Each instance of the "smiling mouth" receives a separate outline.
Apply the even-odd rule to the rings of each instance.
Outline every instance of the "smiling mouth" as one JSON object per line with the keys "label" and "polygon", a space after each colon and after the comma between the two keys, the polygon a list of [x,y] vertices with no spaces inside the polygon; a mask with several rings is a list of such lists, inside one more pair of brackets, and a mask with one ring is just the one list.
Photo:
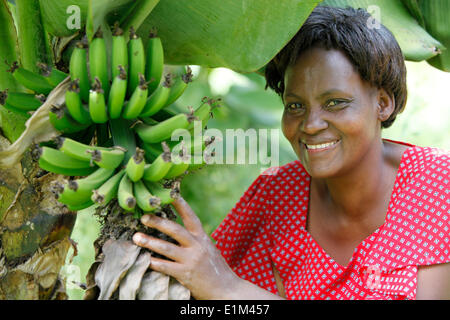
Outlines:
{"label": "smiling mouth", "polygon": [[334,147],[340,140],[336,140],[334,141],[318,144],[307,144],[302,142],[308,152],[313,153],[328,150]]}

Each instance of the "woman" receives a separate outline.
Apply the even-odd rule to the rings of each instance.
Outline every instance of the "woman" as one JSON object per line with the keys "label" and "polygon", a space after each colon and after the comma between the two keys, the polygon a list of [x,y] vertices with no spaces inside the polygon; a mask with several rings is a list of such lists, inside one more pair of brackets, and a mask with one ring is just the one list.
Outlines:
{"label": "woman", "polygon": [[153,258],[150,268],[173,276],[190,289],[193,296],[200,299],[450,299],[449,190],[448,186],[449,154],[442,151],[381,139],[381,129],[391,125],[406,103],[406,70],[401,50],[391,33],[386,28],[370,29],[367,24],[370,15],[362,10],[317,7],[294,38],[266,67],[267,84],[280,95],[285,106],[282,122],[283,133],[300,159],[278,168],[270,169],[258,177],[214,233],[215,247],[204,232],[198,218],[182,198],[175,200],[174,206],[181,216],[185,227],[155,216],[145,215],[141,222],[173,237],[180,245],[173,244],[138,233],[133,238],[137,244],[162,254],[171,260]]}

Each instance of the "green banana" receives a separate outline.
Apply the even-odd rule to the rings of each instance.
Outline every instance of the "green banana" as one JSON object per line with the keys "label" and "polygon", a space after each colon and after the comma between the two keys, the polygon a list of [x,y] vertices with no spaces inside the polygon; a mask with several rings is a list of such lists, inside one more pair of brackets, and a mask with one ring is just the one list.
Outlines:
{"label": "green banana", "polygon": [[167,102],[166,100],[166,105],[170,105],[176,101],[184,92],[186,89],[189,82],[192,82],[192,77],[193,77],[191,68],[188,65],[187,68],[186,73],[177,78],[176,79],[171,87],[170,93]]}
{"label": "green banana", "polygon": [[96,76],[93,88],[90,92],[89,97],[89,111],[91,119],[95,123],[104,123],[108,121],[108,116],[104,93],[100,81]]}
{"label": "green banana", "polygon": [[150,193],[145,185],[142,181],[137,181],[139,182],[134,183],[134,196],[136,199],[137,204],[139,208],[140,208],[145,212],[149,212],[153,211],[159,207],[161,201]]}
{"label": "green banana", "polygon": [[67,74],[62,71],[58,70],[58,69],[53,67],[53,68],[44,63],[38,62],[37,65],[38,67],[41,71],[41,73],[52,87],[55,87],[60,83],[67,78],[68,74]]}
{"label": "green banana", "polygon": [[55,106],[52,106],[49,112],[49,119],[54,128],[63,133],[69,134],[81,131],[89,127],[89,124],[81,124],[74,120],[70,115],[68,110],[66,106],[59,107]]}
{"label": "green banana", "polygon": [[98,166],[102,168],[110,169],[114,169],[120,166],[125,156],[125,152],[122,148],[118,147],[114,147],[114,148],[106,150],[101,150],[97,149],[86,151],[91,154],[91,158],[94,163]]}
{"label": "green banana", "polygon": [[[171,179],[179,176],[185,172],[188,168],[190,164],[190,158],[186,158],[187,154],[187,149],[183,140],[180,143],[175,146],[172,150],[171,161],[172,159],[173,164],[169,170],[164,177],[166,179]],[[174,152],[178,152],[177,156],[176,154],[174,158]],[[173,160],[177,159],[177,161],[176,162]]]}
{"label": "green banana", "polygon": [[134,197],[133,188],[133,184],[131,180],[129,179],[128,175],[125,174],[122,178],[119,185],[118,192],[118,202],[121,207],[125,210],[127,211],[131,211],[135,208],[136,204],[136,198]]}
{"label": "green banana", "polygon": [[120,117],[125,100],[126,96],[127,86],[127,76],[124,67],[121,65],[118,66],[119,73],[114,79],[111,88],[109,96],[108,103],[109,115],[110,119],[116,119]]}
{"label": "green banana", "polygon": [[91,200],[90,200],[85,203],[78,205],[66,205],[69,209],[71,211],[76,212],[90,207],[94,205],[93,201]]}
{"label": "green banana", "polygon": [[69,205],[81,205],[89,202],[93,203],[91,199],[93,190],[100,187],[104,183],[113,175],[114,169],[109,169],[99,168],[88,176],[84,178],[75,180],[70,180],[64,187],[62,191],[59,195],[58,200],[62,203]]}
{"label": "green banana", "polygon": [[79,79],[75,79],[75,80],[71,82],[69,87],[66,92],[65,97],[65,103],[68,110],[73,119],[82,124],[90,124],[92,123],[89,112],[83,105],[80,93],[79,83]]}
{"label": "green banana", "polygon": [[33,91],[38,94],[42,94],[47,95],[53,90],[53,86],[49,84],[44,76],[35,73],[26,69],[19,67],[17,62],[14,62],[8,72],[11,72],[14,79],[28,89]]}
{"label": "green banana", "polygon": [[5,91],[0,92],[0,104],[4,106],[7,110],[23,112],[33,111],[40,107],[45,100],[45,96],[41,95],[40,96],[33,94],[18,92],[8,92],[8,90],[3,90]]}
{"label": "green banana", "polygon": [[72,81],[79,79],[80,94],[83,102],[87,103],[89,100],[89,96],[90,84],[87,66],[87,52],[86,48],[82,42],[78,42],[72,53],[70,60],[69,67],[70,76]]}
{"label": "green banana", "polygon": [[112,45],[111,68],[111,78],[114,79],[120,75],[122,71],[121,72],[120,66],[125,74],[126,74],[128,67],[128,51],[126,38],[123,34],[123,30],[116,23],[112,39]]}
{"label": "green banana", "polygon": [[38,162],[40,168],[46,171],[51,172],[56,174],[60,174],[66,176],[85,176],[90,174],[93,172],[94,168],[72,168],[62,167],[46,161],[47,160],[40,159]]}
{"label": "green banana", "polygon": [[90,163],[88,162],[73,158],[65,154],[61,151],[44,146],[45,147],[39,147],[33,151],[35,157],[38,157],[40,167],[45,170],[58,174],[71,175],[87,175],[91,173],[95,170],[95,167],[90,166]]}
{"label": "green banana", "polygon": [[143,175],[142,179],[155,182],[163,179],[174,163],[171,162],[171,154],[169,149],[167,145],[163,142],[164,151],[158,155],[154,161],[150,164],[145,166]]}
{"label": "green banana", "polygon": [[151,94],[146,103],[139,117],[148,117],[158,113],[161,109],[167,105],[167,101],[169,97],[171,84],[171,75],[167,74],[165,77],[165,81]]}
{"label": "green banana", "polygon": [[149,143],[155,143],[160,142],[167,139],[171,137],[172,133],[177,129],[184,129],[188,128],[189,124],[194,120],[192,114],[181,113],[172,117],[153,126],[149,126],[142,123],[135,126],[135,130],[139,136],[144,142]]}
{"label": "green banana", "polygon": [[147,45],[147,52],[145,76],[148,81],[150,81],[148,90],[151,95],[158,87],[160,83],[163,72],[164,64],[164,52],[161,40],[157,35],[155,31],[151,31]]}
{"label": "green banana", "polygon": [[111,148],[107,148],[96,146],[91,146],[77,141],[73,139],[66,137],[60,136],[56,138],[56,144],[57,148],[65,154],[82,161],[90,162],[92,158],[91,152],[94,150],[114,150]]}
{"label": "green banana", "polygon": [[109,203],[112,199],[116,197],[121,180],[125,173],[124,169],[120,171],[110,178],[97,189],[94,189],[91,197],[92,201],[101,205],[105,205]]}
{"label": "green banana", "polygon": [[135,182],[140,180],[143,177],[145,165],[146,165],[144,156],[145,152],[145,151],[139,148],[136,148],[136,152],[133,157],[130,158],[126,166],[126,172],[131,181]]}
{"label": "green banana", "polygon": [[171,189],[163,188],[165,187],[161,184],[157,182],[152,182],[146,181],[144,180],[143,182],[151,194],[155,196],[160,200],[160,204],[163,205],[169,204],[173,202],[174,198],[176,197],[179,190],[175,189]]}
{"label": "green banana", "polygon": [[128,89],[127,87],[128,97],[130,97],[134,92],[139,84],[140,79],[139,74],[145,75],[145,53],[144,46],[142,40],[135,32],[134,28],[132,26],[130,29],[130,39],[128,43],[129,70],[128,75]]}
{"label": "green banana", "polygon": [[100,87],[106,95],[107,97],[109,93],[109,80],[107,64],[107,54],[105,40],[103,36],[100,26],[90,44],[89,51],[89,62],[91,81],[92,86],[97,85],[100,83]]}
{"label": "green banana", "polygon": [[168,171],[164,177],[166,179],[171,179],[179,176],[185,173],[188,169],[190,165],[190,163],[188,162],[180,162],[182,163],[174,164],[173,164],[169,171]]}
{"label": "green banana", "polygon": [[[202,104],[195,110],[193,114],[196,120],[198,121],[202,121],[202,128],[204,128],[208,121],[211,117],[212,115],[212,111],[214,108],[219,106],[218,104],[220,100],[220,99],[215,100],[205,97],[202,100]],[[187,129],[190,130],[194,128],[194,122],[192,122],[188,127]]]}
{"label": "green banana", "polygon": [[123,119],[133,119],[137,118],[142,111],[145,106],[147,98],[148,90],[148,86],[143,75],[141,73],[139,76],[140,80],[139,84],[136,88],[128,102],[124,107],[122,115]]}

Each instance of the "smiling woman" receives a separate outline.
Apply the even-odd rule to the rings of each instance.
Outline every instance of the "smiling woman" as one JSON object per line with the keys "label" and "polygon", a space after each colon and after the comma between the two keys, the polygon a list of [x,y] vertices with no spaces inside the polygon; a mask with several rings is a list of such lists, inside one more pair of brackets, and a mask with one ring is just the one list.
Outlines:
{"label": "smiling woman", "polygon": [[175,277],[190,289],[194,297],[202,299],[267,299],[284,297],[290,299],[450,299],[450,250],[448,196],[449,153],[435,148],[414,146],[408,143],[382,139],[382,129],[391,126],[406,104],[406,70],[401,50],[391,33],[385,27],[369,28],[367,24],[370,15],[363,10],[317,7],[297,34],[266,68],[267,84],[281,96],[285,106],[282,122],[283,132],[298,157],[296,161],[266,171],[257,178],[212,236],[217,242],[215,247],[203,231],[199,220],[183,199],[176,200],[173,205],[183,219],[185,228],[157,217],[143,216],[143,223],[171,235],[180,245],[175,245],[137,233],[134,240],[139,244],[164,255],[173,261],[154,258],[150,267]]}

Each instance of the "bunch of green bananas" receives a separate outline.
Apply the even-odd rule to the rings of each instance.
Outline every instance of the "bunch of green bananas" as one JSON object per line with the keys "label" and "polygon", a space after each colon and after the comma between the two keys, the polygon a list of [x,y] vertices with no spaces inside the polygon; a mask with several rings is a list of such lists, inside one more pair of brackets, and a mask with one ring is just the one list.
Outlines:
{"label": "bunch of green bananas", "polygon": [[[88,47],[82,43],[78,43],[72,54],[70,61],[70,71],[71,85],[66,94],[66,105],[69,116],[81,125],[94,123],[98,124],[105,123],[109,120],[121,118],[130,120],[149,117],[155,114],[163,108],[173,103],[181,96],[192,77],[189,67],[186,73],[174,81],[171,74],[164,75],[165,80],[161,83],[164,67],[164,54],[161,39],[152,32],[145,51],[142,39],[135,33],[133,28],[130,29],[130,39],[127,43],[122,30],[116,26],[112,39],[111,62],[111,69],[108,70],[108,56],[105,41],[99,28],[99,30]],[[89,67],[86,63],[89,58]]]}
{"label": "bunch of green bananas", "polygon": [[62,81],[69,75],[55,68],[51,68],[45,64],[41,63],[36,63],[42,72],[39,74],[18,66],[18,62],[14,62],[8,72],[11,72],[15,80],[26,88],[29,92],[9,92],[8,89],[0,92],[0,104],[5,108],[13,112],[24,114],[34,111],[40,107],[45,101],[48,94]]}
{"label": "bunch of green bananas", "polygon": [[[199,163],[192,157],[185,157],[193,153],[202,153],[211,140],[197,139],[175,142],[169,140],[176,129],[194,130],[194,120],[200,121],[202,132],[211,116],[212,109],[218,105],[216,100],[203,98],[200,106],[194,110],[191,106],[188,113],[178,113],[165,109],[181,96],[192,79],[190,67],[180,67],[184,72],[177,77],[169,73],[164,74],[164,54],[161,39],[152,32],[145,51],[142,39],[131,29],[128,43],[120,27],[116,27],[112,39],[112,48],[110,58],[100,28],[89,45],[78,42],[70,58],[69,75],[41,64],[42,74],[35,74],[14,64],[11,71],[18,82],[28,89],[29,93],[10,93],[6,91],[0,93],[0,103],[12,111],[22,113],[36,110],[55,86],[70,76],[70,83],[65,94],[65,104],[51,107],[49,114],[50,123],[63,134],[52,143],[44,143],[34,149],[33,154],[43,170],[67,176],[65,183],[56,182],[54,190],[59,201],[75,212],[94,205],[105,206],[115,198],[125,211],[139,216],[144,212],[152,212],[171,202],[179,191],[179,182],[182,175],[206,164],[203,154]],[[81,141],[81,131],[93,127],[87,141]],[[99,127],[103,130],[102,140],[99,134]],[[112,63],[109,71],[107,60]]]}
{"label": "bunch of green bananas", "polygon": [[[120,147],[103,147],[87,145],[66,137],[57,137],[57,148],[52,148],[48,146],[37,147],[32,154],[38,159],[40,167],[47,171],[72,177],[81,177],[77,179],[70,178],[64,185],[58,183],[56,190],[58,200],[74,211],[82,210],[95,204],[106,205],[113,199],[117,197],[119,205],[126,211],[149,212],[156,210],[162,205],[171,203],[177,190],[177,184],[172,184],[173,188],[168,189],[164,187],[164,181],[181,176],[186,171],[196,169],[199,165],[189,161],[174,163],[172,159],[172,155],[166,142],[162,142],[160,150],[155,145],[143,143],[148,151],[148,159],[154,160],[147,164],[144,150],[137,147],[134,156],[124,163],[125,150]],[[173,147],[185,153],[188,147],[192,150],[198,147],[193,144],[185,146],[184,140]],[[206,141],[200,147],[202,151],[210,141]]]}

